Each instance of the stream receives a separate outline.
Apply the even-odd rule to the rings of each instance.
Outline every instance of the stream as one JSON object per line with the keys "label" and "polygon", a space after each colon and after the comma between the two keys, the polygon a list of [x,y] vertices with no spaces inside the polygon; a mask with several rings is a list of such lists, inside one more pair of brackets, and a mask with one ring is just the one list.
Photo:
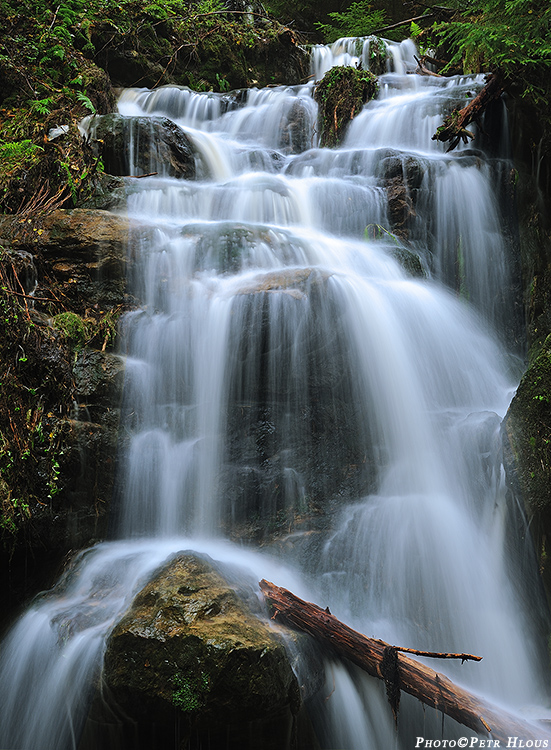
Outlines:
{"label": "stream", "polygon": [[[529,598],[540,595],[523,556],[518,508],[506,491],[499,430],[522,371],[515,256],[501,194],[508,163],[506,118],[500,126],[499,151],[484,152],[482,134],[450,154],[431,137],[452,107],[480,91],[484,77],[427,78],[413,74],[415,46],[388,42],[388,72],[380,77],[380,94],[355,117],[338,149],[319,148],[313,83],[228,94],[197,93],[184,88],[126,89],[119,98],[119,113],[129,117],[168,117],[186,132],[196,151],[197,180],[171,178],[157,161],[128,191],[128,215],[149,229],[131,235],[132,288],[143,304],[123,319],[121,353],[126,359],[119,497],[113,517],[115,539],[81,552],[56,587],[38,597],[4,640],[0,665],[0,747],[6,750],[76,750],[108,634],[150,575],[175,551],[192,549],[240,566],[325,607],[355,629],[393,644],[424,650],[481,654],[482,663],[439,663],[437,668],[460,684],[525,717],[543,717],[547,700],[541,641]],[[472,734],[406,696],[396,730],[382,683],[343,665],[327,661],[325,699],[313,703],[310,713],[322,750],[410,750],[418,736],[456,738]],[[369,64],[368,40],[359,59],[357,40],[340,40],[331,47],[314,47],[311,68],[316,81],[334,64]],[[399,188],[405,219],[402,233],[394,231],[390,193]],[[131,163],[139,143],[130,140]]]}

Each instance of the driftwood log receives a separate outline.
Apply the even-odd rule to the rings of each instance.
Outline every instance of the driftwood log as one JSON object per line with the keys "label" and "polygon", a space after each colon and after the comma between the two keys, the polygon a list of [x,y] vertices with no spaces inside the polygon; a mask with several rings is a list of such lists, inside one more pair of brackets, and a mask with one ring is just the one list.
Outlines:
{"label": "driftwood log", "polygon": [[486,78],[486,84],[474,99],[469,102],[465,107],[454,109],[432,137],[432,140],[446,142],[451,141],[448,152],[454,149],[462,139],[464,143],[475,136],[466,128],[470,123],[479,119],[489,104],[499,98],[504,90],[504,84],[500,74],[492,73]]}
{"label": "driftwood log", "polygon": [[400,690],[408,693],[425,704],[433,707],[477,733],[500,742],[506,747],[510,736],[525,740],[551,740],[551,734],[547,728],[527,722],[514,716],[456,685],[448,678],[416,660],[404,655],[404,651],[426,656],[479,660],[482,658],[468,654],[444,654],[401,649],[377,639],[367,637],[342,623],[329,612],[312,603],[302,600],[289,591],[262,579],[259,585],[274,612],[272,617],[311,635],[321,644],[334,653],[349,660],[374,677],[384,680],[393,714],[397,718]]}

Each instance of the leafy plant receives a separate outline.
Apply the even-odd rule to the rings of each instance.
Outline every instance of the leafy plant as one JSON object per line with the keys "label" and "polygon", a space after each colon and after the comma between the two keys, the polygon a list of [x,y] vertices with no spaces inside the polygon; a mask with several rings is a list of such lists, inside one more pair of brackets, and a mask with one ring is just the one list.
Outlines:
{"label": "leafy plant", "polygon": [[334,22],[328,24],[317,22],[315,25],[328,44],[340,38],[369,36],[386,24],[386,16],[384,10],[373,9],[368,0],[356,0],[344,12],[332,12],[327,15]]}
{"label": "leafy plant", "polygon": [[9,174],[18,169],[28,168],[38,161],[43,150],[43,148],[35,144],[30,139],[7,143],[0,143],[0,170],[5,174]]}
{"label": "leafy plant", "polygon": [[87,108],[92,114],[96,114],[96,108],[90,99],[86,94],[86,93],[81,91],[77,91],[75,95],[77,100]]}
{"label": "leafy plant", "polygon": [[461,0],[461,5],[455,0],[459,11],[451,21],[435,25],[434,30],[437,40],[451,52],[449,67],[461,66],[465,72],[478,72],[482,70],[499,68],[504,74],[524,83],[527,91],[536,98],[543,96],[549,81],[549,69],[551,65],[551,3],[547,0]]}
{"label": "leafy plant", "polygon": [[228,81],[217,73],[216,74],[216,79],[218,83],[220,91],[222,92],[226,92],[230,90],[230,85]]}

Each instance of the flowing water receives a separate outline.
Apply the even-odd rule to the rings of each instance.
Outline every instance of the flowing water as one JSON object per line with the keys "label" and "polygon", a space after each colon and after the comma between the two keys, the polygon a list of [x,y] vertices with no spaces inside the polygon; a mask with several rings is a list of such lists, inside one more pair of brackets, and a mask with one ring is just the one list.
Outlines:
{"label": "flowing water", "polygon": [[[173,551],[192,548],[240,565],[323,605],[360,631],[409,648],[483,654],[482,663],[437,666],[455,679],[515,711],[542,711],[545,697],[531,603],[522,600],[518,591],[537,590],[533,581],[519,580],[514,567],[521,567],[512,510],[506,501],[498,428],[516,386],[513,358],[503,345],[518,333],[513,255],[498,197],[507,162],[481,151],[480,139],[450,155],[431,138],[447,110],[481,88],[482,78],[424,78],[414,75],[413,44],[389,44],[388,72],[380,76],[380,95],[354,119],[340,148],[318,148],[313,84],[243,92],[238,96],[195,93],[179,87],[123,91],[118,107],[124,116],[169,116],[195,144],[198,180],[169,179],[164,165],[153,158],[146,171],[136,158],[137,138],[128,143],[133,170],[158,174],[137,180],[128,195],[128,213],[140,224],[131,239],[132,283],[143,307],[126,317],[122,330],[127,367],[123,429],[126,436],[115,525],[118,541],[86,550],[55,589],[37,600],[8,637],[0,667],[1,748],[47,750],[76,748],[94,678],[100,669],[106,635],[149,575]],[[329,662],[324,698],[311,708],[323,748],[408,749],[417,734],[441,737],[440,717],[405,698],[397,733],[380,683]],[[331,65],[369,61],[369,39],[361,51],[355,39],[313,50],[313,73],[318,80]],[[397,236],[389,233],[395,220],[389,196],[397,185],[408,212]]]}

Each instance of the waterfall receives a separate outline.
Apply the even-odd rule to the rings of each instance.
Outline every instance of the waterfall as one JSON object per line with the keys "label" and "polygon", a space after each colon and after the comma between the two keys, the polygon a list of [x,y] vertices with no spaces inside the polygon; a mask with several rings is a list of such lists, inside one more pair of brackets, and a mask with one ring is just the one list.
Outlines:
{"label": "waterfall", "polygon": [[[437,669],[515,712],[541,712],[546,701],[536,628],[517,591],[528,584],[515,576],[515,543],[500,457],[499,427],[519,377],[504,332],[515,327],[514,266],[495,187],[501,166],[484,154],[480,139],[450,155],[431,138],[446,111],[482,87],[481,77],[429,78],[411,75],[415,47],[411,41],[390,44],[378,96],[353,121],[341,147],[331,150],[318,147],[313,84],[243,91],[237,98],[174,87],[124,90],[119,101],[120,114],[169,117],[194,143],[200,180],[188,181],[159,175],[142,177],[128,195],[128,215],[150,230],[131,237],[134,289],[142,308],[125,316],[122,328],[126,373],[123,428],[126,438],[121,463],[115,540],[81,553],[55,589],[38,598],[5,639],[0,667],[0,747],[12,750],[69,750],[76,747],[108,633],[148,577],[173,551],[194,549],[243,566],[323,605],[356,629],[397,645],[435,651],[480,653],[481,664],[447,664]],[[322,748],[410,749],[417,734],[440,737],[440,718],[406,697],[396,733],[381,685],[353,669],[327,662],[325,698],[311,709]],[[342,40],[313,50],[312,67],[317,80],[334,64],[369,64],[369,40]],[[409,209],[406,234],[393,233],[389,197],[397,184]],[[285,526],[293,531],[284,537],[285,565],[278,557]],[[276,541],[268,531],[280,524]],[[451,738],[463,730],[446,727]]]}

